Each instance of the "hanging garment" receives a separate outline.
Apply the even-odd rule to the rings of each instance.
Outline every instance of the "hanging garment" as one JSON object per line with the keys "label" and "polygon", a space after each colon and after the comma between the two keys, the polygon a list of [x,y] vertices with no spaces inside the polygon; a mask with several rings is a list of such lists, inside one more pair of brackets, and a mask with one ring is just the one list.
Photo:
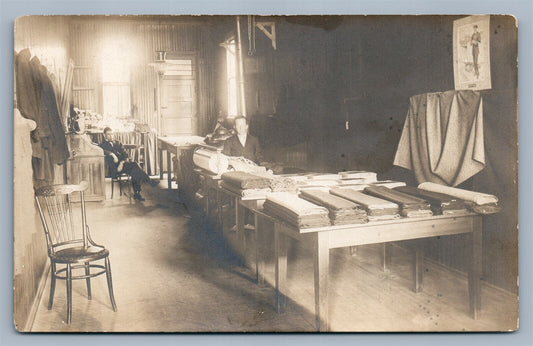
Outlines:
{"label": "hanging garment", "polygon": [[42,65],[39,69],[42,89],[41,93],[39,109],[39,135],[43,144],[49,152],[50,158],[50,162],[54,164],[61,164],[65,162],[69,155],[64,128],[58,110],[56,94],[56,90],[46,68]]}
{"label": "hanging garment", "polygon": [[428,181],[444,185],[456,186],[482,170],[485,166],[485,159],[483,135],[483,111],[482,100],[479,92],[467,90],[453,91],[416,95],[410,98],[410,105],[396,154],[394,164],[414,171],[415,177],[419,183]]}
{"label": "hanging garment", "polygon": [[31,133],[32,156],[38,158],[42,158],[42,149],[39,134],[39,109],[41,90],[40,74],[34,72],[39,71],[40,62],[37,57],[32,58],[29,49],[22,49],[15,57],[14,63],[16,83],[16,92],[17,106],[20,112],[23,117],[35,121],[37,127]]}

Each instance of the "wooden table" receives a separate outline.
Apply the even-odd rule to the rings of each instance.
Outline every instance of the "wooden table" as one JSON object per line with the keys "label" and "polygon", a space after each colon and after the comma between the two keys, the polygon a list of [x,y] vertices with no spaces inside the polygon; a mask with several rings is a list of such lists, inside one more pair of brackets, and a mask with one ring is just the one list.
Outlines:
{"label": "wooden table", "polygon": [[199,136],[176,136],[172,137],[158,137],[157,142],[157,149],[159,154],[160,174],[160,178],[162,181],[164,172],[163,163],[163,151],[167,151],[167,170],[168,190],[172,189],[171,180],[172,182],[172,165],[171,154],[175,155],[177,159],[177,171],[178,175],[181,173],[180,158],[182,150],[191,149],[203,141],[204,138]]}
{"label": "wooden table", "polygon": [[222,209],[222,203],[220,197],[220,185],[222,181],[221,176],[208,172],[200,168],[196,168],[193,170],[203,178],[203,186],[206,191],[205,202],[205,210],[207,217],[209,217],[212,203],[210,199],[209,191],[215,191],[215,199],[217,210],[217,227],[221,230],[223,226]]}
{"label": "wooden table", "polygon": [[245,230],[245,210],[248,209],[254,213],[254,231],[255,243],[256,245],[254,250],[255,256],[255,271],[257,282],[261,284],[264,282],[263,274],[264,272],[261,267],[258,246],[258,232],[257,228],[258,224],[258,215],[255,211],[260,209],[266,198],[265,196],[242,196],[226,189],[220,185],[219,192],[223,193],[235,199],[235,211],[236,229],[238,237],[238,241],[242,250],[242,256],[244,260],[246,259],[247,249]]}
{"label": "wooden table", "polygon": [[[470,311],[474,320],[478,318],[481,302],[481,286],[480,279],[482,268],[482,216],[474,213],[452,216],[436,216],[421,218],[406,218],[360,224],[301,229],[292,226],[257,209],[254,213],[268,219],[274,223],[274,240],[276,263],[275,267],[276,309],[279,313],[287,302],[284,293],[286,293],[287,261],[287,242],[281,238],[287,236],[300,241],[307,240],[311,242],[314,258],[314,278],[316,326],[318,331],[328,331],[328,290],[329,268],[329,250],[335,248],[371,244],[382,244],[397,241],[461,234],[465,234],[468,238],[469,254],[469,262],[468,280]],[[418,281],[422,278],[418,275],[416,287],[420,287]],[[417,262],[421,259],[417,256]]]}

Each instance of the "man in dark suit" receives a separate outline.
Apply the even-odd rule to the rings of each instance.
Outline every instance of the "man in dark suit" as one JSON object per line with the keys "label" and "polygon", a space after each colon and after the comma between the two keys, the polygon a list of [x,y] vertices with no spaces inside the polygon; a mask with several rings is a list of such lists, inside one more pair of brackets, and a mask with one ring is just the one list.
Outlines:
{"label": "man in dark suit", "polygon": [[235,123],[235,129],[237,134],[225,141],[222,153],[229,156],[243,157],[252,161],[258,164],[262,161],[262,152],[257,138],[248,134],[248,119],[243,116],[239,116],[234,119]]}
{"label": "man in dark suit", "polygon": [[159,182],[151,180],[147,174],[142,170],[136,162],[132,161],[120,142],[114,139],[114,135],[112,129],[107,126],[104,130],[104,141],[99,146],[104,150],[105,158],[109,171],[110,176],[113,178],[122,173],[130,175],[134,193],[134,199],[141,201],[145,200],[141,195],[141,183],[148,183],[153,186],[157,185]]}

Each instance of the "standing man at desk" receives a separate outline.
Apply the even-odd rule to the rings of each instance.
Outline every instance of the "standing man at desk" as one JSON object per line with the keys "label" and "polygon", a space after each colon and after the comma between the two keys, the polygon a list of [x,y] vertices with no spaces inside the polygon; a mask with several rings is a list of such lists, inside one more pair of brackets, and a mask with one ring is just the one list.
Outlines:
{"label": "standing man at desk", "polygon": [[103,142],[99,145],[104,151],[106,163],[109,168],[109,173],[112,178],[115,178],[118,174],[125,173],[130,175],[133,189],[134,191],[134,199],[141,201],[145,200],[141,195],[141,183],[148,183],[152,186],[154,186],[159,182],[151,180],[147,174],[142,170],[138,164],[130,159],[121,142],[114,139],[114,135],[112,129],[108,127],[103,130],[104,138]]}
{"label": "standing man at desk", "polygon": [[243,157],[252,161],[258,164],[262,161],[262,152],[257,138],[248,134],[248,119],[243,116],[239,116],[234,119],[235,123],[235,129],[238,133],[225,141],[222,153],[229,156]]}

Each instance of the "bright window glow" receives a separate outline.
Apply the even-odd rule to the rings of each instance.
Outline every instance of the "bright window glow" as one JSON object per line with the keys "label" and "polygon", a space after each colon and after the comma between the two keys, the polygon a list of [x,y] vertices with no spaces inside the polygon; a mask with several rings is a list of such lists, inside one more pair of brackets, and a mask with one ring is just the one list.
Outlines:
{"label": "bright window glow", "polygon": [[229,41],[225,47],[226,48],[227,68],[227,76],[228,98],[228,117],[232,118],[236,116],[238,111],[237,106],[238,99],[237,98],[238,93],[237,90],[237,74],[236,67],[237,63],[236,58],[236,49],[235,40],[233,39]]}
{"label": "bright window glow", "polygon": [[113,38],[105,40],[102,46],[100,63],[101,62],[103,102],[103,113],[105,117],[124,116],[131,116],[130,85],[130,70],[132,53],[126,40]]}

